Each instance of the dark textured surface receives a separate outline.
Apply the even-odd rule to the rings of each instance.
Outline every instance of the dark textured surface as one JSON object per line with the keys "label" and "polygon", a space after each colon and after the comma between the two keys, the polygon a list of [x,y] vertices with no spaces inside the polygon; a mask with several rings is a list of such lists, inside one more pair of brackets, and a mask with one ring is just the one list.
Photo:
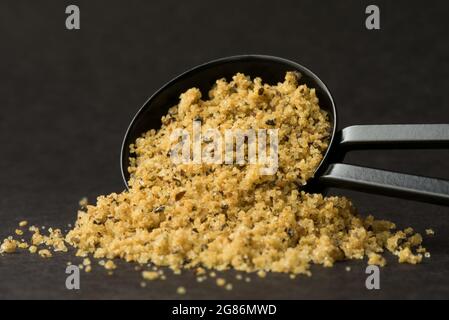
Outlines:
{"label": "dark textured surface", "polygon": [[[0,137],[0,238],[11,234],[20,220],[27,219],[33,224],[61,227],[74,222],[78,199],[123,190],[118,163],[121,139],[131,118],[148,96],[173,76],[195,65],[218,57],[246,53],[272,54],[291,59],[307,66],[317,73],[330,88],[339,108],[341,125],[400,123],[449,123],[448,78],[448,5],[446,1],[434,1],[424,4],[413,4],[408,1],[375,1],[382,9],[382,31],[368,32],[364,27],[364,10],[366,3],[362,1],[228,1],[224,2],[202,1],[73,1],[81,7],[81,31],[67,31],[64,26],[66,1],[4,1],[0,3]],[[0,257],[0,298],[177,298],[176,289],[181,284],[187,288],[187,298],[449,298],[449,208],[341,190],[330,190],[335,194],[351,196],[361,213],[394,220],[400,226],[412,226],[421,231],[431,226],[437,234],[424,240],[433,256],[419,266],[399,265],[393,259],[381,272],[381,291],[365,290],[365,261],[338,263],[333,270],[314,266],[312,278],[302,277],[292,280],[283,275],[270,275],[264,280],[253,277],[251,284],[233,281],[235,289],[228,293],[210,281],[198,285],[188,271],[180,276],[171,276],[165,281],[151,283],[144,289],[139,286],[140,276],[132,266],[119,263],[120,268],[110,277],[98,266],[89,274],[82,273],[81,290],[77,292],[65,290],[65,263],[80,261],[71,254],[57,255],[48,261],[23,253]],[[448,150],[426,151],[361,151],[350,153],[346,162],[449,179]],[[223,276],[233,280],[233,272],[227,272]],[[351,272],[344,271],[347,265],[353,266]]]}

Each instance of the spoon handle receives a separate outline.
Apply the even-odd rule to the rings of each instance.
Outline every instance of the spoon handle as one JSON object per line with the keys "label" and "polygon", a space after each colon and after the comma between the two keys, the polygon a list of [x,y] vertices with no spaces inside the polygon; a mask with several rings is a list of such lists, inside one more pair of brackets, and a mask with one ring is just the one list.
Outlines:
{"label": "spoon handle", "polygon": [[415,200],[444,205],[449,205],[449,181],[445,180],[392,172],[376,169],[338,163],[329,165],[325,172],[318,178],[321,183],[327,186],[333,186],[348,189],[404,198],[406,199]]}
{"label": "spoon handle", "polygon": [[411,149],[430,148],[449,148],[449,124],[395,124],[393,125],[356,125],[345,128],[339,133],[338,148],[343,151],[358,149],[402,149],[407,148]]}

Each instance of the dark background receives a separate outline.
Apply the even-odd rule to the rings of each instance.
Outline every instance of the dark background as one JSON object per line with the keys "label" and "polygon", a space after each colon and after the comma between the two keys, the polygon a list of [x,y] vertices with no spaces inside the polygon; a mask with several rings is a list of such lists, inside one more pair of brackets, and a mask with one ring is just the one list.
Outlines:
{"label": "dark background", "polygon": [[[119,169],[119,155],[121,140],[134,113],[151,94],[172,77],[198,64],[224,56],[249,53],[269,54],[288,58],[307,66],[320,76],[331,90],[338,105],[341,125],[401,123],[449,123],[448,79],[449,75],[448,54],[449,6],[447,1],[370,1],[381,8],[381,31],[367,31],[364,26],[366,1],[182,1],[176,0],[152,1],[26,1],[0,1],[0,238],[12,234],[19,221],[25,219],[33,224],[66,228],[67,224],[75,221],[78,200],[85,195],[93,202],[97,195],[120,191],[124,188]],[[400,265],[389,257],[389,265],[381,270],[381,291],[368,291],[364,286],[366,261],[340,262],[332,270],[317,266],[312,268],[313,276],[290,280],[287,275],[271,274],[265,279],[254,277],[251,283],[235,282],[231,270],[223,275],[234,283],[234,290],[229,292],[217,287],[211,280],[198,285],[190,271],[176,277],[167,271],[168,280],[149,283],[147,288],[140,288],[140,275],[133,266],[121,263],[113,276],[108,276],[102,268],[95,265],[91,274],[81,273],[81,291],[65,290],[65,266],[67,261],[80,262],[72,254],[59,254],[48,260],[24,253],[0,257],[0,298],[177,298],[176,289],[180,284],[188,288],[186,298],[449,298],[448,208],[439,206],[333,189],[332,193],[351,196],[363,216],[369,213],[396,221],[399,227],[411,226],[422,232],[430,226],[437,234],[424,240],[433,257],[418,266]],[[380,151],[352,152],[346,162],[424,175],[449,178],[448,150],[426,151]],[[81,9],[81,31],[65,30],[65,6],[76,3]],[[349,264],[351,272],[344,271]]]}

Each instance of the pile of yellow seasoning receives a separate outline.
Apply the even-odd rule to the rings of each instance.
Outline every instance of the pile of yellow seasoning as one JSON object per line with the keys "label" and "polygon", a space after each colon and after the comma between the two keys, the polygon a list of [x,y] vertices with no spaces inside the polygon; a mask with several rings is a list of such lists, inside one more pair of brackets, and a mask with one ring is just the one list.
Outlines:
{"label": "pile of yellow seasoning", "polygon": [[[350,201],[343,197],[326,197],[301,191],[301,187],[312,177],[328,146],[331,127],[327,113],[321,109],[314,89],[300,84],[298,73],[287,72],[284,82],[273,85],[266,84],[259,78],[252,79],[239,73],[229,81],[219,78],[204,99],[199,89],[193,88],[181,94],[179,103],[169,109],[160,129],[147,131],[130,146],[133,156],[130,168],[129,191],[98,197],[96,204],[79,211],[75,226],[64,237],[60,230],[51,230],[49,236],[42,236],[38,228],[32,227],[31,243],[6,238],[1,246],[0,252],[9,253],[21,248],[47,256],[52,254],[37,247],[47,246],[56,251],[67,251],[66,245],[77,248],[77,256],[111,260],[117,258],[142,264],[152,263],[158,266],[167,266],[175,270],[185,268],[234,269],[244,271],[267,271],[297,274],[310,274],[310,264],[319,264],[329,267],[339,260],[367,258],[369,264],[385,265],[383,254],[386,250],[397,256],[400,262],[418,264],[427,250],[421,246],[422,237],[410,228],[398,232],[394,223],[359,216]],[[211,127],[222,132],[231,129],[278,129],[278,170],[272,175],[261,175],[258,164],[190,163],[174,164],[170,156],[174,143],[170,137],[175,130],[182,129],[192,133],[192,121],[200,121],[204,132]],[[146,272],[145,278],[159,278]],[[205,139],[201,143],[205,148],[210,141]]]}

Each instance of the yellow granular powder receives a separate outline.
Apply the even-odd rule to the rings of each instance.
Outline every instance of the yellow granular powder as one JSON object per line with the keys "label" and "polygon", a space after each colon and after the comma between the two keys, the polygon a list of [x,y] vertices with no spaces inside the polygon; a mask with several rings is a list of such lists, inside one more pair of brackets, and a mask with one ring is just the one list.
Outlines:
{"label": "yellow granular powder", "polygon": [[24,227],[29,223],[25,220],[21,221],[20,220],[19,225],[20,227]]}
{"label": "yellow granular powder", "polygon": [[112,260],[108,260],[104,265],[104,267],[105,269],[110,270],[116,269],[116,265]]}
{"label": "yellow granular powder", "polygon": [[160,276],[161,275],[157,272],[153,271],[143,271],[142,273],[142,277],[147,280],[155,280],[159,278]]}
{"label": "yellow granular powder", "polygon": [[48,258],[52,257],[52,253],[47,249],[41,249],[43,250],[39,250],[38,253],[42,258]]}
{"label": "yellow granular powder", "polygon": [[217,286],[224,286],[226,284],[226,280],[222,278],[218,278],[216,281]]}
{"label": "yellow granular powder", "polygon": [[[266,271],[309,274],[310,264],[320,264],[330,268],[338,260],[369,258],[368,263],[385,265],[382,253],[386,249],[398,256],[400,262],[419,263],[423,256],[412,251],[421,245],[422,238],[411,229],[396,231],[392,222],[360,217],[350,201],[343,197],[326,197],[301,191],[301,187],[312,177],[327,148],[331,127],[327,113],[321,109],[314,89],[298,83],[297,73],[287,72],[284,82],[274,85],[264,84],[260,78],[251,79],[243,74],[236,74],[230,82],[219,78],[204,99],[200,90],[193,88],[181,94],[179,103],[169,109],[160,129],[147,131],[130,146],[133,156],[130,167],[129,191],[98,197],[96,205],[81,204],[86,207],[79,212],[75,227],[65,236],[65,241],[77,249],[77,255],[84,257],[90,254],[96,259],[109,259],[120,258],[130,262],[149,263],[178,270],[182,268],[209,268],[221,270],[232,268],[243,271]],[[278,171],[272,175],[261,175],[258,164],[226,164],[192,163],[174,164],[170,156],[173,146],[170,136],[176,129],[184,129],[192,135],[192,121],[200,121],[202,133],[211,128],[220,130],[278,129]],[[32,245],[49,244],[64,252],[60,234],[42,237],[38,229],[33,229]],[[207,148],[210,141],[204,139],[200,145]]]}
{"label": "yellow granular powder", "polygon": [[186,290],[185,287],[180,286],[180,287],[177,288],[177,292],[179,295],[183,295],[186,294]]}
{"label": "yellow granular powder", "polygon": [[33,254],[37,252],[37,247],[33,245],[29,247],[29,252]]}
{"label": "yellow granular powder", "polygon": [[6,238],[8,239],[4,239],[3,243],[0,246],[0,253],[14,253],[16,250],[18,246],[18,241],[14,240],[11,239],[13,238]]}

